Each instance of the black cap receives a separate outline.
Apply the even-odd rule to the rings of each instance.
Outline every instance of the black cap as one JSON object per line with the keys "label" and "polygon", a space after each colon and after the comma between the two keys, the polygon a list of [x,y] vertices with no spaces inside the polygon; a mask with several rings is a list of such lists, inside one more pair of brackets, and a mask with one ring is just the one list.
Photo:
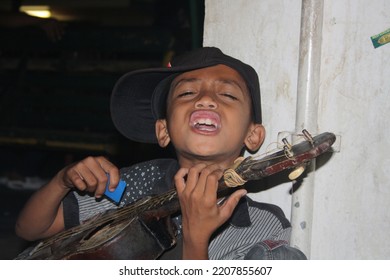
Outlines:
{"label": "black cap", "polygon": [[182,73],[194,70],[213,66],[221,64],[231,67],[235,70],[242,76],[246,83],[252,100],[254,123],[262,123],[261,114],[260,89],[258,77],[256,71],[250,66],[237,59],[222,53],[220,49],[213,47],[203,47],[174,58],[168,67],[162,68],[152,68],[130,72],[122,76],[115,85],[111,98],[111,114],[113,122],[117,129],[126,137],[134,141],[148,143],[157,143],[157,139],[155,133],[155,124],[156,120],[165,117],[166,104],[166,100],[170,85],[174,77]]}

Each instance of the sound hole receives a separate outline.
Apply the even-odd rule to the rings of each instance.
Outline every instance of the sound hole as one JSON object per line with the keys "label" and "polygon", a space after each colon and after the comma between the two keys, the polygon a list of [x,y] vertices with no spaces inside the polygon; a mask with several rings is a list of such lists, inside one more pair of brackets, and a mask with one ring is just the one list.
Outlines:
{"label": "sound hole", "polygon": [[125,221],[123,220],[119,222],[110,221],[97,227],[88,233],[80,242],[79,250],[89,250],[98,247],[114,238],[128,226],[131,221]]}

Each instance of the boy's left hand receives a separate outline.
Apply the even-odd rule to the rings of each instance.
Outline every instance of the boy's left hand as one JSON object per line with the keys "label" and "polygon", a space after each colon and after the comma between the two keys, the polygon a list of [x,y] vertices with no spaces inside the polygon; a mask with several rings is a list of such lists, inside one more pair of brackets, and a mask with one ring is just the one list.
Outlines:
{"label": "boy's left hand", "polygon": [[181,207],[183,232],[184,249],[183,254],[183,258],[208,258],[207,252],[209,240],[212,234],[224,223],[228,220],[241,197],[246,194],[246,190],[242,189],[236,191],[221,205],[217,205],[217,196],[218,182],[224,171],[215,165],[198,164],[189,169],[183,168],[178,171],[175,177],[175,183]]}

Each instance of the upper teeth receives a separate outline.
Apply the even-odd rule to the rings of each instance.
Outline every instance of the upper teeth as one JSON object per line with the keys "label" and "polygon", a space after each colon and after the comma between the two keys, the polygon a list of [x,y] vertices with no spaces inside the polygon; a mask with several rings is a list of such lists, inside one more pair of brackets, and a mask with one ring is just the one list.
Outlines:
{"label": "upper teeth", "polygon": [[211,119],[200,119],[195,123],[199,124],[212,125],[213,125],[213,123]]}

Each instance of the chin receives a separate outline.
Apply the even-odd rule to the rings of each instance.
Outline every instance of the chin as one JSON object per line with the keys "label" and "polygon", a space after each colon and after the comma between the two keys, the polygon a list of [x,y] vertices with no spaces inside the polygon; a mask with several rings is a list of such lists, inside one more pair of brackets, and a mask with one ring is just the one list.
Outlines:
{"label": "chin", "polygon": [[201,159],[206,160],[210,160],[214,161],[219,158],[224,157],[222,156],[226,154],[223,151],[215,149],[199,149],[195,151],[194,151],[193,155],[198,158]]}
{"label": "chin", "polygon": [[196,144],[192,150],[193,150],[195,154],[204,155],[208,155],[216,153],[218,153],[219,150],[220,152],[221,147],[220,147],[214,143],[213,144],[202,142],[204,143],[200,143]]}

